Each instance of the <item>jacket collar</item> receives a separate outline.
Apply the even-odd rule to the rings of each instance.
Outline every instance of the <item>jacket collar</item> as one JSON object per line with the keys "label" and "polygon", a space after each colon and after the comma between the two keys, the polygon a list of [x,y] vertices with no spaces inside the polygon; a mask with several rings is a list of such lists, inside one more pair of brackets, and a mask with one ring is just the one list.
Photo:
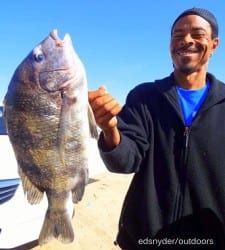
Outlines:
{"label": "jacket collar", "polygon": [[[155,81],[156,85],[155,85],[159,92],[166,98],[168,102],[173,108],[182,122],[183,122],[184,124],[182,111],[180,105],[179,98],[177,93],[174,75],[173,72],[171,75],[161,80],[157,80]],[[200,113],[208,109],[218,103],[222,101],[225,101],[225,84],[215,78],[212,74],[208,73],[207,74],[207,79],[209,79],[211,85],[207,96],[198,113]]]}
{"label": "jacket collar", "polygon": [[[207,73],[207,78],[210,82],[211,86],[210,87],[209,92],[204,103],[203,104],[201,110],[205,110],[218,103],[225,99],[225,84],[217,79],[216,79],[214,75]],[[172,73],[171,75],[161,80],[156,80],[156,83],[162,82],[161,83],[156,85],[158,89],[167,99],[173,106],[174,108],[180,112],[180,106],[176,89],[174,74]]]}
{"label": "jacket collar", "polygon": [[207,73],[207,79],[210,81],[211,85],[207,96],[205,101],[202,106],[202,111],[207,109],[224,100],[225,100],[225,84],[217,79],[216,80],[215,76],[209,73]]}

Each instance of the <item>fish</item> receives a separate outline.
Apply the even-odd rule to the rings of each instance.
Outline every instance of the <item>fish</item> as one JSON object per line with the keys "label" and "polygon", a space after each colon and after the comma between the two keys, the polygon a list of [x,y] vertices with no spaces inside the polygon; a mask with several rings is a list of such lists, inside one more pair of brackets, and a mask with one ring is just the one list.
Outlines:
{"label": "fish", "polygon": [[93,112],[88,101],[88,90],[86,73],[84,65],[75,50],[70,36],[67,32],[63,39],[59,38],[57,29],[53,29],[49,35],[36,46],[29,53],[16,68],[8,86],[4,99],[4,118],[9,138],[13,148],[18,165],[18,172],[20,176],[24,192],[29,203],[38,204],[46,194],[48,206],[38,240],[40,245],[45,244],[55,238],[64,243],[71,243],[75,237],[74,231],[68,209],[68,200],[75,204],[82,200],[88,179],[88,147],[90,143],[90,138],[98,138],[98,131]]}

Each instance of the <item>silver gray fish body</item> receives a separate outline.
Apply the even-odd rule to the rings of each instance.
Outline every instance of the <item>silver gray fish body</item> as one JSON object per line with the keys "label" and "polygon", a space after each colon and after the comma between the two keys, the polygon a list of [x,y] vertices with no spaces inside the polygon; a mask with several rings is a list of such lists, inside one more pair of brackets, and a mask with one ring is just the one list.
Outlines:
{"label": "silver gray fish body", "polygon": [[44,244],[54,237],[65,243],[73,241],[74,237],[74,233],[70,217],[67,210],[68,199],[72,196],[73,203],[76,203],[81,200],[84,193],[85,186],[88,181],[88,147],[90,136],[97,137],[97,131],[95,122],[92,111],[88,103],[88,93],[86,76],[84,66],[73,48],[70,37],[67,33],[63,40],[58,39],[57,30],[53,30],[48,37],[35,47],[17,68],[12,78],[7,91],[4,102],[4,114],[9,137],[14,150],[18,165],[18,169],[22,182],[23,188],[28,200],[32,205],[41,201],[45,191],[48,201],[48,207],[43,225],[39,238],[39,243]]}

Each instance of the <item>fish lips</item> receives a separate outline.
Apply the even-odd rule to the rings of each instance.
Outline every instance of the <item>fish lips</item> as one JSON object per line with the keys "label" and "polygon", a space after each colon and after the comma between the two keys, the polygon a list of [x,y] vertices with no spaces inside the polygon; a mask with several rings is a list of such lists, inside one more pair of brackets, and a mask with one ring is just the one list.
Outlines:
{"label": "fish lips", "polygon": [[54,92],[60,90],[63,84],[64,86],[65,82],[69,80],[68,77],[68,72],[65,70],[58,70],[56,71],[52,71],[40,72],[39,75],[39,81],[41,88],[45,90],[50,92]]}

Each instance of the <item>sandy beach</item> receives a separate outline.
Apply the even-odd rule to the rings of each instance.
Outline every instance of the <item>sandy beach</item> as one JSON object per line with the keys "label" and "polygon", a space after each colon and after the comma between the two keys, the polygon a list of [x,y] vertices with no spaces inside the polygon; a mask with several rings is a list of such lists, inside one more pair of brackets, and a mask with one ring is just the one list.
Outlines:
{"label": "sandy beach", "polygon": [[[17,250],[91,250],[115,250],[119,248],[113,244],[116,238],[119,218],[123,201],[130,183],[132,175],[118,174],[112,173],[107,170],[101,159],[97,148],[96,141],[92,140],[91,142],[91,148],[89,158],[90,162],[89,171],[90,177],[89,182],[85,189],[85,193],[83,198],[79,203],[75,205],[75,214],[72,220],[75,234],[75,240],[69,244],[63,244],[56,240],[55,239],[43,246],[39,246],[37,240],[24,245],[21,245],[10,249],[10,244],[5,243],[1,245],[9,247],[6,249]],[[11,241],[11,246],[16,245],[13,239],[17,242],[15,237],[19,238],[19,235],[12,235]],[[21,202],[21,197],[17,196],[17,200]],[[20,232],[19,230],[18,234],[23,234],[29,232]],[[12,210],[17,208],[13,205],[11,206]],[[14,219],[16,220],[20,213],[17,213],[17,215]],[[23,195],[22,190],[19,194]],[[42,225],[42,219],[39,224]],[[4,248],[0,248],[0,250],[5,250]],[[40,233],[37,230],[37,235]],[[23,207],[26,209],[27,205]]]}
{"label": "sandy beach", "polygon": [[99,250],[118,250],[119,248],[113,244],[117,233],[118,222],[122,204],[125,195],[132,177],[132,175],[128,175],[116,174],[105,171],[105,172],[92,177],[86,188],[85,194],[83,199],[79,204],[75,206],[75,215],[73,219],[73,224],[76,237],[73,243],[67,244],[63,244],[55,240],[54,240],[47,244],[39,247],[36,242],[16,249],[21,250],[26,250],[30,249],[37,250]]}

